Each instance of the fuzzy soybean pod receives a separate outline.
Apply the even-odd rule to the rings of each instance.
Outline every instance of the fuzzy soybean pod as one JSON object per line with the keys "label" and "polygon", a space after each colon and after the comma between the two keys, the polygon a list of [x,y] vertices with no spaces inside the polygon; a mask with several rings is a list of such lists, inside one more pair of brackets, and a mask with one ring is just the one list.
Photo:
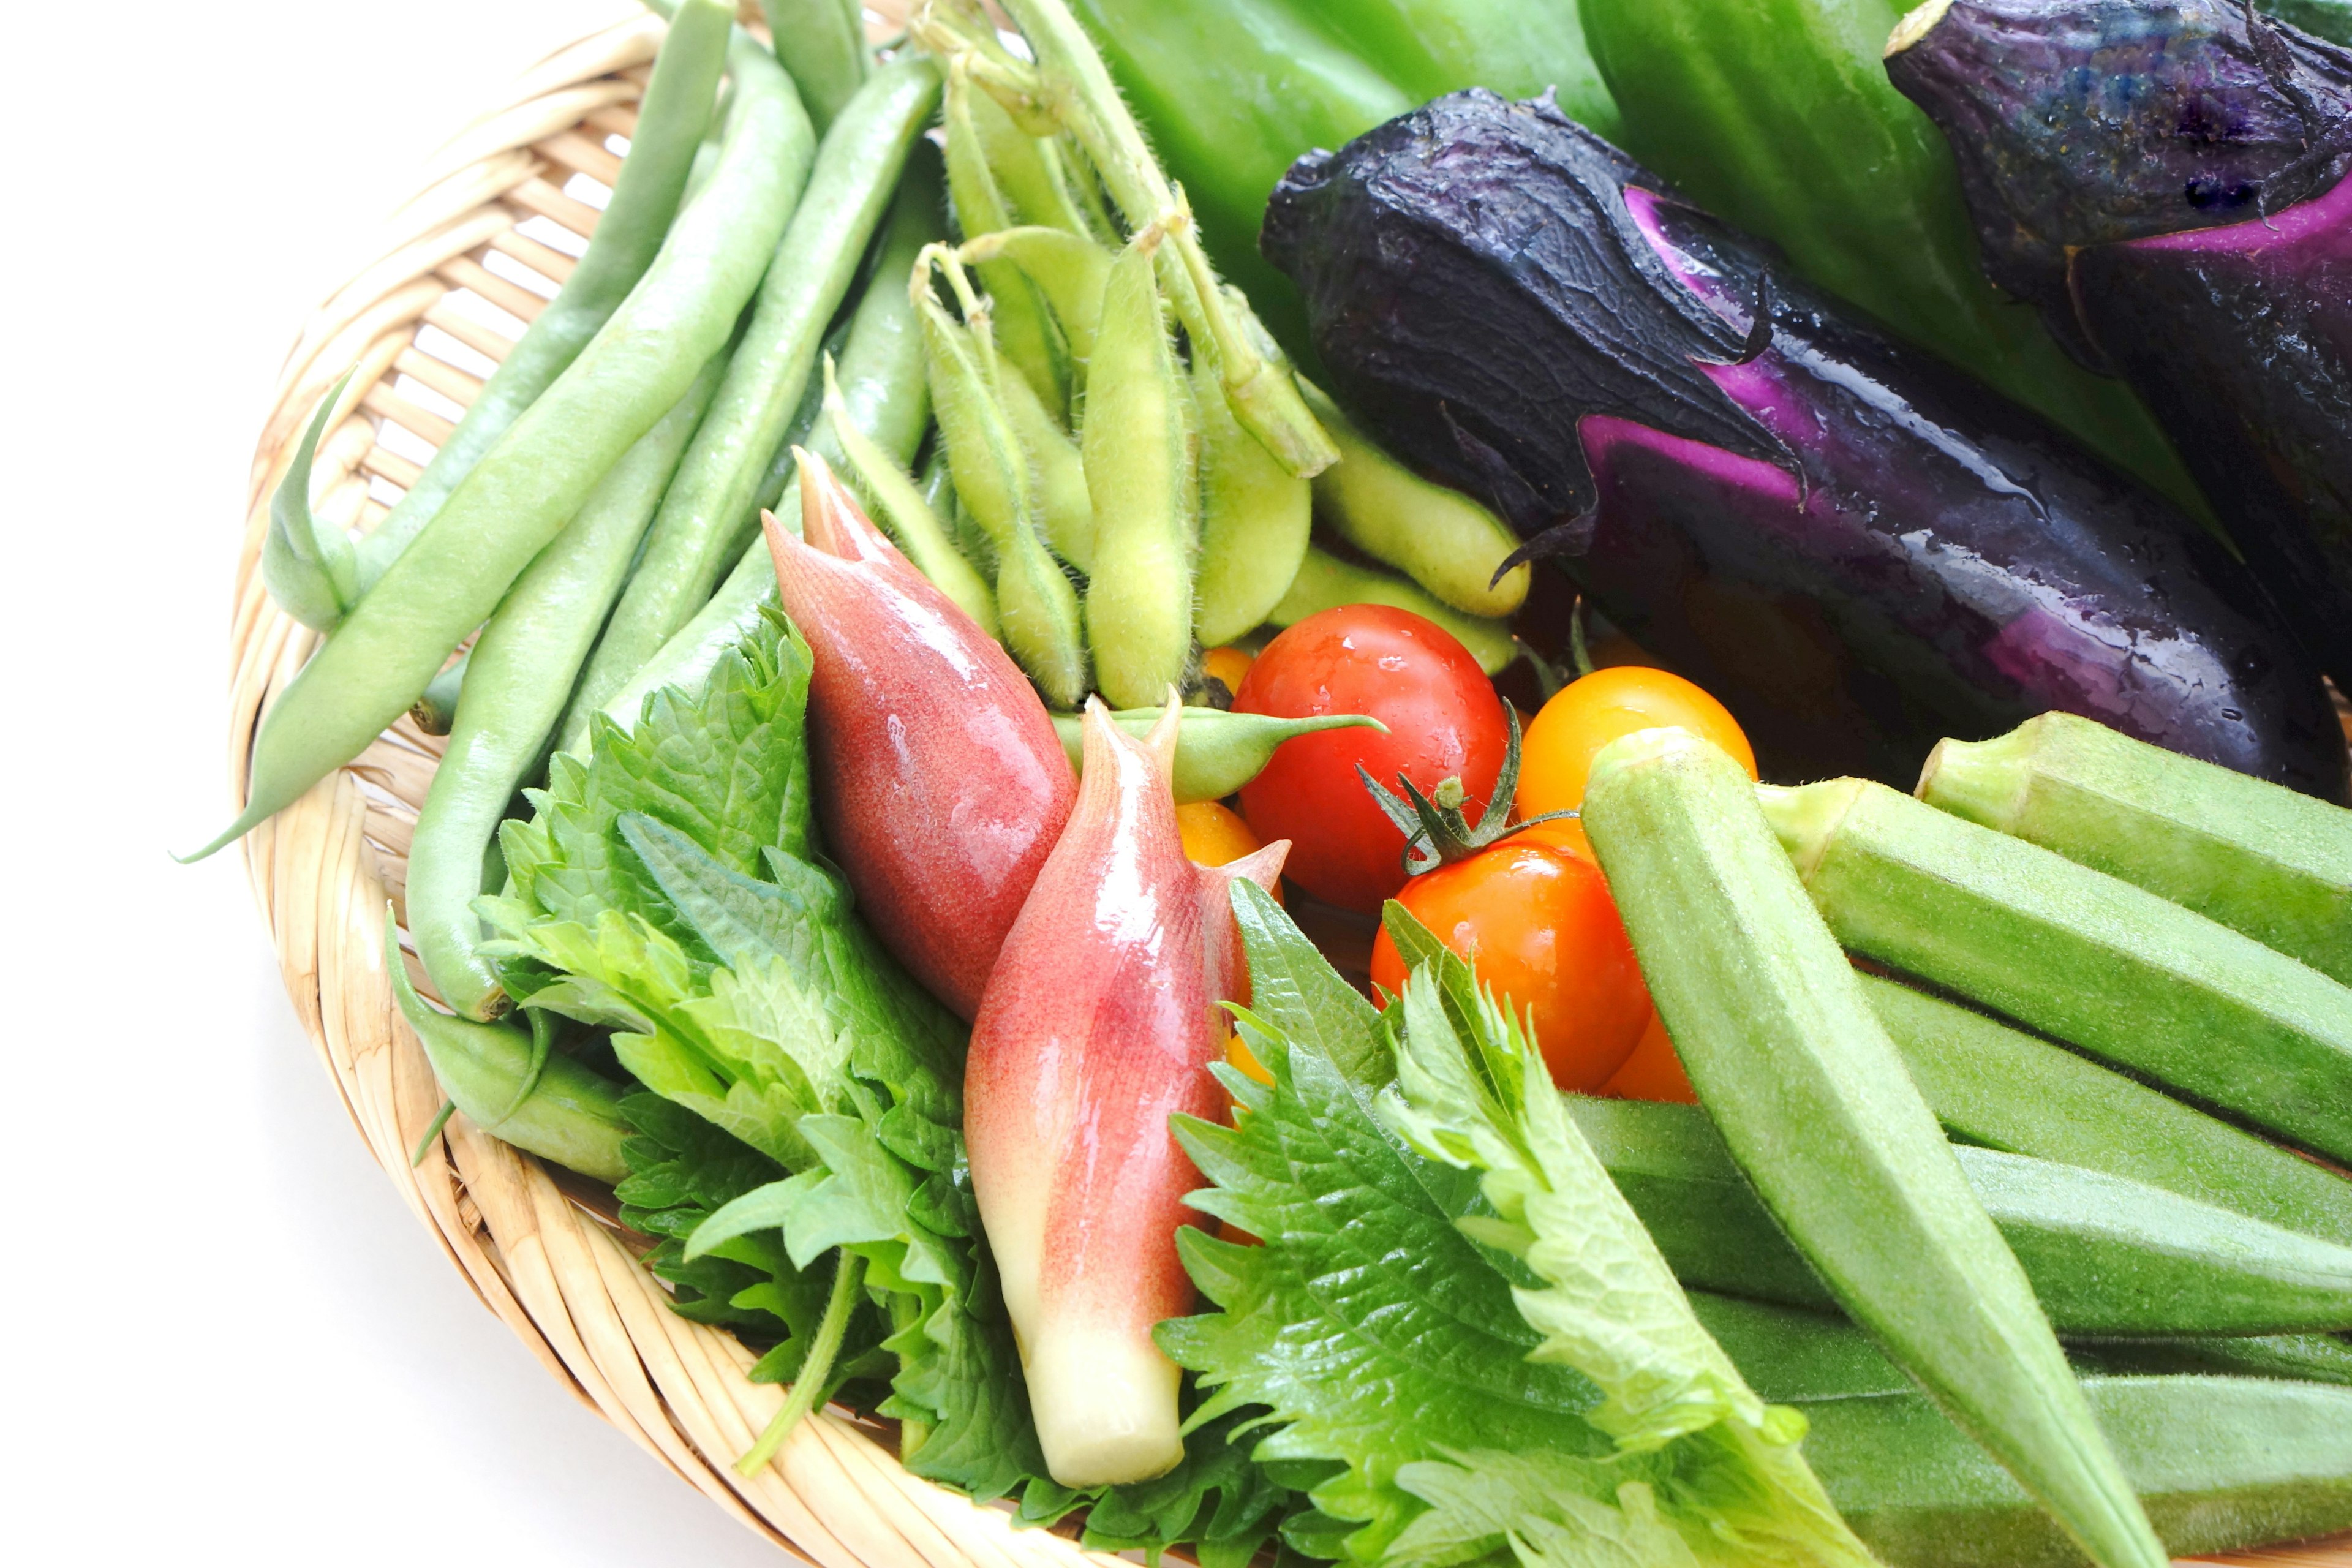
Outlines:
{"label": "fuzzy soybean pod", "polygon": [[1310,544],[1287,590],[1265,618],[1273,625],[1286,627],[1328,609],[1352,604],[1380,605],[1409,611],[1444,628],[1465,646],[1489,677],[1499,672],[1517,656],[1518,648],[1507,622],[1466,616],[1445,605],[1408,580],[1343,560]]}
{"label": "fuzzy soybean pod", "polygon": [[998,636],[994,595],[987,583],[957,549],[947,528],[926,500],[919,486],[893,458],[856,426],[842,395],[831,360],[824,369],[825,428],[847,460],[845,466],[897,544],[921,573],[991,637]]}
{"label": "fuzzy soybean pod", "polygon": [[817,130],[825,132],[866,79],[871,65],[861,5],[855,0],[765,0],[763,10],[778,59],[792,77]]}
{"label": "fuzzy soybean pod", "polygon": [[420,696],[459,640],[484,622],[524,568],[568,524],[613,466],[679,401],[705,363],[727,342],[773,250],[799,190],[806,121],[782,70],[757,47],[732,51],[738,87],[722,150],[703,193],[678,217],[655,262],[593,342],[471,472],[434,519],[290,683],[263,720],[251,761],[247,809],[193,858],[213,853],[292,802],[320,779],[357,754]]}
{"label": "fuzzy soybean pod", "polygon": [[[848,417],[898,463],[910,461],[929,424],[920,329],[906,294],[887,283],[866,288],[853,313],[837,376]],[[625,731],[634,726],[646,697],[667,685],[692,685],[705,679],[719,657],[758,626],[761,606],[778,603],[772,563],[763,540],[749,544],[711,599],[606,701],[602,710]],[[937,238],[940,227],[936,166],[919,153],[902,182],[871,273],[874,279],[894,279],[911,268],[923,247]],[[568,715],[556,749],[569,752],[585,752],[594,710]],[[807,446],[832,462],[845,462],[829,426],[821,421],[811,432]],[[797,519],[801,498],[789,482],[777,505],[783,517]]]}
{"label": "fuzzy soybean pod", "polygon": [[1265,623],[1295,582],[1307,552],[1312,514],[1312,483],[1291,474],[1233,417],[1212,373],[1200,362],[1193,366],[1194,405],[1200,420],[1201,540],[1194,608],[1194,634],[1204,647],[1223,645]]}
{"label": "fuzzy soybean pod", "polygon": [[717,582],[756,532],[758,490],[809,384],[827,323],[842,303],[939,92],[937,67],[918,55],[877,70],[845,104],[820,146],[811,179],[774,255],[720,388],[661,503],[640,563],[590,662],[573,711],[583,716],[607,701],[709,599]]}
{"label": "fuzzy soybean pod", "polygon": [[984,234],[966,240],[957,250],[959,259],[979,270],[1002,260],[1019,269],[1043,296],[1067,347],[1073,392],[1083,389],[1086,367],[1091,357],[1105,284],[1117,252],[1090,237],[1058,228],[1027,225]]}
{"label": "fuzzy soybean pod", "polygon": [[1343,415],[1320,389],[1300,378],[1302,396],[1341,451],[1341,459],[1314,478],[1315,509],[1333,531],[1371,557],[1397,568],[1446,604],[1466,614],[1491,619],[1517,612],[1528,592],[1531,568],[1523,563],[1496,577],[1496,569],[1518,549],[1518,539],[1499,518],[1465,494],[1423,479],[1390,455]]}
{"label": "fuzzy soybean pod", "polygon": [[719,382],[722,363],[715,358],[678,404],[613,468],[576,517],[516,581],[468,654],[454,724],[416,824],[407,869],[407,918],[416,950],[442,998],[462,1016],[485,1021],[503,1014],[509,1004],[493,963],[478,951],[483,930],[471,904],[485,890],[484,858],[516,792],[538,769],[580,668],[623,585],[657,502]]}
{"label": "fuzzy soybean pod", "polygon": [[2084,1398],[2023,1270],[1995,1227],[1762,813],[1745,769],[1720,750],[1679,730],[1646,730],[1614,742],[1595,759],[1581,816],[1665,1026],[1725,1144],[1777,1224],[1848,1313],[2045,1508],[2100,1568],[2163,1568],[2168,1560]]}
{"label": "fuzzy soybean pod", "polygon": [[1196,458],[1198,433],[1189,385],[1175,358],[1155,277],[1158,232],[1147,228],[1129,243],[1108,274],[1092,363],[1080,445],[1096,519],[1093,564],[1087,595],[1087,623],[1100,691],[1117,708],[1144,707],[1181,681],[1192,650],[1192,569],[1199,523]]}
{"label": "fuzzy soybean pod", "polygon": [[[394,508],[357,546],[359,592],[365,593],[438,511],[492,447],[586,347],[651,265],[677,212],[712,108],[722,63],[744,77],[736,57],[758,50],[747,37],[730,49],[731,7],[716,0],[685,0],[676,8],[646,90],[627,154],[590,241],[569,278],[507,353],[451,434]],[[796,186],[805,174],[814,137],[803,124],[788,127],[772,148]]]}
{"label": "fuzzy soybean pod", "polygon": [[[1014,220],[1011,204],[998,183],[996,166],[990,157],[991,144],[1008,149],[1028,142],[1001,106],[973,85],[962,59],[951,61],[944,106],[943,142],[949,190],[959,229],[967,238],[1012,226]],[[1068,405],[1067,351],[1037,289],[1017,267],[992,260],[975,268],[992,302],[992,314],[1000,351],[1043,401],[1065,411]]]}
{"label": "fuzzy soybean pod", "polygon": [[1003,413],[1031,466],[1037,523],[1045,541],[1058,557],[1084,574],[1092,570],[1096,523],[1080,447],[1022,375],[1011,374],[1000,353],[996,383]]}

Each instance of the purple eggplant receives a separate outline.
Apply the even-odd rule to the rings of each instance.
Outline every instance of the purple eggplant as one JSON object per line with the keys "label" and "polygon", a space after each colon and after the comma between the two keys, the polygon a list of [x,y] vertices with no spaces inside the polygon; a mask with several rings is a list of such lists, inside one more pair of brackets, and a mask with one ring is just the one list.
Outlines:
{"label": "purple eggplant", "polygon": [[1889,79],[1947,132],[1992,279],[2039,307],[2053,331],[2088,366],[2125,376],[2159,416],[2286,620],[2339,685],[2352,690],[2352,52],[2264,17],[2234,0],[1944,0],[1907,17],[1889,47]]}
{"label": "purple eggplant", "polygon": [[1544,100],[1515,104],[1476,89],[1448,96],[1294,166],[1272,198],[1261,246],[1303,289],[1318,348],[1343,403],[1408,461],[1489,501],[1525,538],[1522,555],[1554,554],[1609,618],[1729,705],[1775,778],[1858,773],[1907,786],[1938,738],[1988,736],[2050,708],[2091,716],[2140,739],[2340,799],[2346,753],[2316,672],[2229,559],[2183,517],[2021,408],[1877,331],[1782,270],[1776,257],[1676,199],[1664,184]]}

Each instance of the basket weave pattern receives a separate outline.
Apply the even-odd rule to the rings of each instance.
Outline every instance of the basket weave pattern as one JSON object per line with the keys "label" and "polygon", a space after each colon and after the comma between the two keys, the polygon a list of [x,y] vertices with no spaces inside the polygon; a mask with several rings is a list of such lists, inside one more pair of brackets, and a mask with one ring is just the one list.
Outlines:
{"label": "basket weave pattern", "polygon": [[[830,1568],[1070,1568],[1117,1562],[908,1474],[897,1462],[888,1428],[837,1408],[801,1424],[773,1465],[749,1480],[731,1468],[784,1397],[745,1375],[756,1357],[730,1336],[671,1313],[664,1287],[637,1261],[647,1242],[618,1226],[610,1196],[509,1148],[456,1116],[414,1167],[410,1162],[443,1100],[423,1052],[394,1005],[382,955],[386,903],[402,906],[410,836],[442,744],[404,721],[244,841],[247,868],[290,997],[375,1159],[478,1294],[556,1378],[709,1500],[793,1554]],[[241,802],[259,714],[307,659],[317,639],[269,600],[258,567],[269,502],[302,425],[346,368],[359,367],[315,458],[317,513],[337,524],[371,528],[421,468],[413,454],[445,440],[453,422],[429,404],[468,405],[482,384],[447,340],[496,362],[512,342],[495,317],[529,321],[573,265],[568,250],[521,232],[535,218],[584,243],[599,210],[564,189],[579,174],[609,187],[620,162],[606,138],[627,135],[663,25],[648,16],[604,29],[559,49],[519,79],[507,103],[480,118],[436,155],[421,191],[396,213],[382,255],[312,313],[282,368],[252,464],[232,628],[231,781]],[[2298,1568],[2352,1568],[2352,1546],[2216,1559]],[[420,989],[431,983],[404,952]]]}

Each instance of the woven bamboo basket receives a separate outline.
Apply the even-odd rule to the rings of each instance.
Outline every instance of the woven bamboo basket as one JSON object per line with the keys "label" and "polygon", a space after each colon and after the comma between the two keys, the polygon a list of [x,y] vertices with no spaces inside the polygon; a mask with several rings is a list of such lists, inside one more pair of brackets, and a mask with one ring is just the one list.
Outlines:
{"label": "woven bamboo basket", "polygon": [[[442,743],[403,721],[243,843],[249,876],[295,1007],[376,1161],[480,1299],[558,1380],[709,1500],[793,1555],[829,1568],[1076,1568],[1120,1561],[1083,1549],[1066,1532],[1014,1528],[1010,1514],[911,1476],[897,1463],[892,1426],[837,1406],[800,1426],[772,1467],[747,1480],[731,1468],[784,1397],[745,1375],[756,1358],[730,1336],[671,1313],[665,1288],[637,1260],[651,1243],[619,1226],[611,1194],[506,1146],[457,1116],[412,1165],[442,1099],[422,1049],[395,1008],[383,959],[385,909],[404,907],[405,855]],[[258,716],[310,654],[317,638],[273,605],[257,569],[269,500],[310,411],[347,368],[358,367],[340,414],[317,451],[318,513],[340,524],[373,527],[452,426],[446,409],[471,403],[481,358],[496,362],[566,275],[598,212],[564,188],[579,175],[609,186],[620,161],[607,139],[626,137],[663,24],[645,16],[565,44],[522,75],[505,100],[445,144],[393,221],[381,255],[313,311],[284,363],[253,458],[233,615],[230,774],[241,803]],[[2352,1568],[2352,1536],[2307,1547],[2212,1561]],[[417,985],[430,982],[404,952]]]}

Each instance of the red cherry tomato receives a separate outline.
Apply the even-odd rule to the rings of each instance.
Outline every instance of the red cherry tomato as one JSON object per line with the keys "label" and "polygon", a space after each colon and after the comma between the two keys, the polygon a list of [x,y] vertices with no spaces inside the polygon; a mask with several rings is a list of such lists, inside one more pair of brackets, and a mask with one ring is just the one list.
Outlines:
{"label": "red cherry tomato", "polygon": [[1618,1099],[1696,1104],[1699,1100],[1661,1019],[1655,1014],[1632,1055],[1601,1089],[1601,1094]]}
{"label": "red cherry tomato", "polygon": [[[1523,1017],[1532,1008],[1537,1044],[1556,1084],[1564,1089],[1589,1093],[1612,1079],[1633,1052],[1654,1014],[1652,1003],[1605,880],[1591,861],[1545,844],[1515,837],[1471,858],[1412,879],[1400,900],[1449,948],[1474,962],[1479,977]],[[1372,981],[1393,995],[1407,977],[1401,955],[1384,930],[1376,940],[1370,967]]]}
{"label": "red cherry tomato", "polygon": [[1451,634],[1411,612],[1378,605],[1347,605],[1312,616],[1281,633],[1253,663],[1235,695],[1234,710],[1289,717],[1353,712],[1380,718],[1389,732],[1354,727],[1302,736],[1282,744],[1265,772],[1240,791],[1243,813],[1262,840],[1292,840],[1285,874],[1318,898],[1345,908],[1373,913],[1405,883],[1403,837],[1381,813],[1356,773],[1359,763],[1392,792],[1401,772],[1425,792],[1458,776],[1474,805],[1465,807],[1473,821],[1496,787],[1508,739],[1502,704],[1474,658]]}

